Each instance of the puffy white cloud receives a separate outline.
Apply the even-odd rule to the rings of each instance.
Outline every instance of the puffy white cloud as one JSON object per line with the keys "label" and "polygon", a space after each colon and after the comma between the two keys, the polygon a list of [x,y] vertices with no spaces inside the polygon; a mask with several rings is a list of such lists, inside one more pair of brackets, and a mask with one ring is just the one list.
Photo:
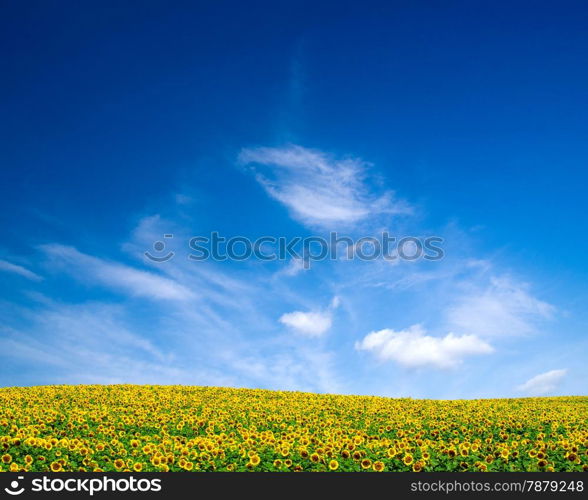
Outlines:
{"label": "puffy white cloud", "polygon": [[9,262],[5,260],[0,260],[0,271],[2,271],[14,273],[33,281],[41,281],[42,277],[22,266]]}
{"label": "puffy white cloud", "polygon": [[[282,203],[288,208],[295,219],[309,226],[329,229],[341,225],[351,225],[379,213],[405,213],[411,211],[406,203],[394,200],[390,192],[380,195],[374,194],[366,181],[368,164],[360,159],[354,158],[335,159],[323,152],[294,145],[274,148],[266,147],[243,149],[239,156],[240,163],[246,165],[255,165],[256,178],[270,196]],[[269,176],[262,172],[259,167],[264,167]]]}
{"label": "puffy white cloud", "polygon": [[331,302],[328,308],[324,310],[303,312],[304,311],[296,311],[284,314],[279,319],[280,322],[296,331],[296,332],[309,337],[320,337],[330,329],[332,325],[333,315],[333,311],[340,305],[340,301],[339,297],[334,297]]}
{"label": "puffy white cloud", "polygon": [[279,320],[281,323],[293,329],[302,334],[312,337],[318,337],[322,335],[332,327],[332,316],[330,312],[310,312],[294,311],[296,312],[287,313],[281,316]]}
{"label": "puffy white cloud", "polygon": [[556,369],[535,376],[525,382],[517,387],[518,390],[530,396],[539,396],[551,393],[557,388],[567,373],[567,369]]}
{"label": "puffy white cloud", "polygon": [[449,328],[454,331],[484,336],[498,336],[521,335],[532,333],[535,329],[537,321],[550,318],[555,310],[553,306],[534,297],[530,294],[526,285],[505,277],[491,278],[490,286],[483,289],[477,289],[466,290],[463,298],[448,310]]}
{"label": "puffy white cloud", "polygon": [[354,346],[359,350],[369,351],[382,361],[393,361],[403,366],[412,368],[429,366],[436,368],[446,369],[454,367],[461,363],[464,358],[468,356],[493,353],[493,349],[490,345],[473,335],[458,336],[450,333],[443,337],[436,337],[427,335],[425,330],[419,325],[414,325],[406,330],[396,331],[389,329],[371,332]]}

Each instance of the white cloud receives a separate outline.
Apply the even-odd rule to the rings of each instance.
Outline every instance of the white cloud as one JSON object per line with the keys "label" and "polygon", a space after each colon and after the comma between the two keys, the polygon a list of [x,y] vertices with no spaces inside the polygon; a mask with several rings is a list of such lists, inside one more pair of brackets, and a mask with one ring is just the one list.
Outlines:
{"label": "white cloud", "polygon": [[175,196],[175,202],[179,205],[190,205],[195,202],[194,198],[188,195],[181,193],[177,193]]}
{"label": "white cloud", "polygon": [[390,192],[380,195],[374,194],[366,181],[368,164],[360,159],[356,158],[335,159],[323,152],[294,145],[275,148],[266,147],[243,149],[239,156],[240,163],[266,167],[270,174],[271,178],[256,170],[256,178],[270,196],[282,203],[288,208],[295,219],[309,226],[329,229],[337,225],[351,225],[379,213],[405,213],[409,211],[408,204],[393,200]]}
{"label": "white cloud", "polygon": [[287,313],[281,316],[279,320],[281,323],[297,331],[302,334],[313,337],[318,337],[322,335],[332,327],[332,317],[330,312],[308,312],[294,311],[296,312]]}
{"label": "white cloud", "polygon": [[448,314],[449,327],[455,331],[483,336],[512,336],[529,334],[535,331],[537,321],[551,318],[555,309],[553,306],[534,297],[529,293],[525,284],[517,283],[508,277],[491,278],[491,284],[487,288],[467,290],[465,296],[459,302],[449,309]]}
{"label": "white cloud", "polygon": [[178,349],[163,328],[164,337],[154,336],[148,323],[141,324],[136,318],[132,318],[125,307],[95,302],[72,305],[48,301],[42,309],[22,309],[16,313],[25,313],[17,319],[23,324],[16,329],[0,324],[0,363],[5,363],[5,358],[12,362],[25,361],[36,368],[30,373],[24,370],[25,381],[30,376],[35,383],[51,384],[56,383],[80,384],[87,383],[147,383],[190,384],[196,380],[203,385],[236,383],[236,379],[225,379],[224,370],[212,371],[184,354],[185,350]]}
{"label": "white cloud", "polygon": [[0,271],[4,271],[14,273],[33,281],[41,281],[43,278],[35,273],[24,267],[4,260],[0,260]]}
{"label": "white cloud", "polygon": [[443,337],[435,337],[427,335],[424,329],[419,325],[415,325],[405,330],[397,331],[389,329],[371,332],[361,341],[356,343],[355,349],[369,351],[382,361],[394,361],[403,366],[412,368],[429,366],[444,369],[452,368],[461,363],[464,357],[472,355],[488,354],[493,352],[493,348],[485,342],[473,335],[458,336],[450,333]]}
{"label": "white cloud", "polygon": [[311,337],[320,337],[332,327],[333,311],[340,305],[340,298],[334,297],[331,302],[330,306],[326,310],[305,312],[299,311],[284,314],[278,319],[281,323],[291,328],[300,334]]}
{"label": "white cloud", "polygon": [[[116,305],[97,302],[66,304],[45,299],[39,309],[14,308],[14,326],[0,324],[0,364],[7,358],[12,363],[27,363],[38,367],[33,373],[24,372],[26,383],[153,383],[259,387],[286,390],[341,392],[332,354],[314,345],[302,345],[290,335],[259,337],[252,341],[242,330],[244,325],[254,325],[252,335],[259,334],[259,322],[241,314],[233,321],[224,310],[225,327],[204,320],[191,304],[178,303],[172,315],[166,306],[165,313],[155,305],[146,310],[140,304],[138,310],[127,303]],[[0,381],[5,384],[11,382],[0,374]]]}
{"label": "white cloud", "polygon": [[308,267],[305,268],[304,261],[302,258],[295,257],[291,258],[287,265],[275,273],[275,277],[286,276],[290,277],[295,276],[304,271],[308,270]]}
{"label": "white cloud", "polygon": [[518,390],[530,396],[539,396],[551,393],[557,388],[568,371],[564,369],[556,369],[535,376],[517,387]]}
{"label": "white cloud", "polygon": [[234,353],[227,357],[226,364],[239,373],[240,379],[254,381],[254,385],[277,390],[305,391],[338,393],[342,391],[342,386],[334,366],[334,358],[333,353],[325,351],[315,346],[305,346],[295,342],[292,338],[280,338],[281,347],[279,351],[263,349],[252,354],[240,353]]}
{"label": "white cloud", "polygon": [[122,264],[106,261],[80,252],[73,247],[56,244],[48,244],[40,247],[43,252],[52,259],[52,263],[58,266],[82,281],[88,281],[119,290],[134,296],[145,297],[153,299],[178,300],[184,301],[193,298],[193,292],[186,287],[171,279],[146,271],[139,270]]}

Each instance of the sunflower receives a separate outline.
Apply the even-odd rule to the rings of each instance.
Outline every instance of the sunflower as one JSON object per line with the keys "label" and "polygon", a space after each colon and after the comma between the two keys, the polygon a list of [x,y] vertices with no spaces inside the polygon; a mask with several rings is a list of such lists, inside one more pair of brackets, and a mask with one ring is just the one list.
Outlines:
{"label": "sunflower", "polygon": [[383,462],[379,461],[375,461],[372,466],[374,471],[378,472],[382,472],[385,468],[385,464]]}
{"label": "sunflower", "polygon": [[413,460],[413,456],[410,454],[406,454],[403,458],[403,463],[408,466],[412,464],[414,459]]}
{"label": "sunflower", "polygon": [[362,469],[367,469],[371,468],[372,464],[371,460],[366,458],[361,461],[361,465]]}
{"label": "sunflower", "polygon": [[53,462],[50,464],[50,468],[52,472],[58,472],[62,471],[62,464],[59,462]]}
{"label": "sunflower", "polygon": [[339,465],[338,461],[333,459],[333,460],[330,461],[328,465],[329,469],[333,471],[338,469]]}

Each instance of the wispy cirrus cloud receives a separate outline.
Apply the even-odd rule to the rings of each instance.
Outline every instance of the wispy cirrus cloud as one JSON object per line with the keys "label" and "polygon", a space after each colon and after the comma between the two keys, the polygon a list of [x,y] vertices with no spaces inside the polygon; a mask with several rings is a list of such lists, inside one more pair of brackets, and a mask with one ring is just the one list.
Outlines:
{"label": "wispy cirrus cloud", "polygon": [[290,259],[286,265],[274,274],[274,278],[287,277],[292,277],[297,275],[303,272],[308,270],[308,267],[305,267],[304,259],[295,257]]}
{"label": "wispy cirrus cloud", "polygon": [[519,391],[531,396],[539,396],[546,395],[555,391],[560,384],[567,373],[567,369],[557,369],[536,375],[517,387]]}
{"label": "wispy cirrus cloud", "polygon": [[[86,302],[47,307],[27,325],[16,318],[1,329],[0,346],[16,358],[27,359],[44,368],[53,367],[55,376],[78,381],[122,381],[240,385],[296,390],[341,391],[371,391],[374,386],[367,374],[375,364],[359,351],[389,364],[376,370],[421,369],[471,369],[465,362],[475,356],[481,364],[493,364],[501,335],[533,333],[555,308],[533,296],[528,285],[503,275],[497,263],[474,257],[464,239],[451,238],[453,252],[433,266],[425,262],[392,265],[387,261],[332,264],[306,272],[301,259],[294,259],[277,271],[247,265],[227,267],[217,262],[193,262],[178,253],[193,231],[186,224],[196,222],[178,211],[184,200],[177,200],[171,213],[164,208],[137,221],[127,241],[122,242],[123,261],[116,256],[91,255],[71,246],[52,244],[39,247],[46,258],[51,277],[60,272],[88,286],[118,292],[103,303]],[[373,234],[386,230],[391,218],[385,215],[410,212],[410,207],[384,190],[369,175],[370,165],[356,158],[339,159],[325,153],[297,146],[277,148],[252,148],[241,150],[240,163],[249,166],[268,194],[288,208],[291,215],[311,229],[344,228]],[[162,265],[145,257],[145,251],[178,254]],[[416,326],[400,330],[382,329],[400,316]],[[397,230],[421,224],[416,218],[396,219]],[[339,299],[326,306],[331,296],[343,297],[345,307],[335,315]],[[122,314],[108,309],[113,300],[120,301]],[[165,239],[165,250],[156,249],[154,242],[174,233]],[[368,334],[353,345],[358,330]],[[350,364],[355,367],[352,377],[348,375]],[[446,373],[447,380],[461,372]],[[276,311],[289,311],[276,318]],[[428,330],[419,324],[434,325]]]}
{"label": "wispy cirrus cloud", "polygon": [[0,260],[0,271],[2,271],[16,274],[26,278],[32,281],[42,281],[42,277],[26,268],[20,265],[15,264],[5,260]]}
{"label": "wispy cirrus cloud", "polygon": [[555,311],[554,306],[531,295],[528,285],[517,281],[510,277],[502,276],[490,278],[490,283],[485,287],[475,286],[467,287],[460,299],[448,309],[448,317],[449,327],[458,332],[473,334],[486,337],[497,336],[516,336],[534,333],[538,322],[551,318]]}
{"label": "wispy cirrus cloud", "polygon": [[[43,372],[42,383],[162,383],[188,383],[195,379],[211,384],[218,380],[234,384],[236,380],[201,364],[189,363],[174,346],[172,339],[155,337],[148,324],[140,324],[124,306],[90,301],[78,304],[59,303],[47,298],[39,308],[17,310],[18,322],[22,325],[17,327],[0,326],[0,359],[5,366],[25,360],[34,365],[33,377],[37,370]],[[2,373],[4,384],[9,378],[9,373]]]}
{"label": "wispy cirrus cloud", "polygon": [[414,325],[408,329],[398,331],[387,329],[372,332],[355,344],[356,349],[370,352],[382,361],[393,361],[405,367],[411,368],[430,367],[444,369],[455,368],[468,356],[493,353],[494,349],[487,343],[473,335],[466,335],[460,336],[450,333],[443,337],[429,336],[422,326]]}
{"label": "wispy cirrus cloud", "polygon": [[102,285],[134,296],[177,301],[185,301],[194,297],[193,291],[172,279],[147,271],[141,270],[119,263],[105,260],[80,252],[74,247],[57,244],[48,244],[40,246],[41,251],[49,258],[51,264],[72,275],[79,280]]}
{"label": "wispy cirrus cloud", "polygon": [[[36,370],[43,371],[43,383],[159,383],[262,387],[280,390],[299,390],[335,392],[340,389],[332,353],[313,345],[299,345],[299,340],[288,336],[257,338],[253,343],[246,336],[256,330],[243,330],[243,322],[228,320],[225,326],[204,321],[202,315],[184,304],[175,302],[173,308],[150,307],[146,312],[140,303],[111,304],[98,301],[88,301],[78,304],[60,303],[45,297],[37,302],[40,307],[15,309],[10,319],[14,326],[0,325],[0,361],[5,367],[24,361],[34,364]],[[2,383],[10,383],[10,370],[5,370],[0,376]],[[142,310],[142,320],[136,313]]]}
{"label": "wispy cirrus cloud", "polygon": [[336,158],[321,151],[296,145],[289,145],[282,147],[268,147],[248,148],[241,150],[238,159],[241,164],[253,166],[256,178],[270,196],[285,205],[296,220],[312,228],[331,229],[341,226],[349,226],[378,214],[386,213],[391,214],[408,213],[411,209],[407,203],[396,199],[391,191],[378,194],[370,185],[368,178],[368,163],[358,158]]}

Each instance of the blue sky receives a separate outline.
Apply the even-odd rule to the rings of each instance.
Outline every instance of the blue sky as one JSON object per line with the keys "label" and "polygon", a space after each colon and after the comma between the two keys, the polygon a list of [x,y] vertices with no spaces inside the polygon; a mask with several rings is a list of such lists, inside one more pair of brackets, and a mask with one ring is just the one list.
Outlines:
{"label": "blue sky", "polygon": [[[588,239],[585,234],[587,163],[588,10],[583,2],[511,2],[508,6],[466,1],[401,3],[229,2],[179,2],[13,3],[3,6],[0,34],[3,49],[0,211],[0,386],[65,383],[145,383],[240,386],[290,390],[439,398],[510,397],[532,395],[586,394]],[[332,230],[356,238],[382,234],[443,237],[445,257],[441,261],[323,261],[304,271],[295,262],[193,262],[187,240],[213,231],[229,236],[324,236]],[[174,259],[158,265],[143,256],[165,234]]]}

